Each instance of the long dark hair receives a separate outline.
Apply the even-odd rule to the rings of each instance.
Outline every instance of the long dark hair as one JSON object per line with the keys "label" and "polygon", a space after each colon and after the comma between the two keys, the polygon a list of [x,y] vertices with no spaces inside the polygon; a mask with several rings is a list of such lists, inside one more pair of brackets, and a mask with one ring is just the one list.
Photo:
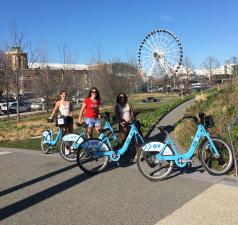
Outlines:
{"label": "long dark hair", "polygon": [[96,87],[92,87],[89,91],[87,97],[88,98],[92,97],[91,96],[91,94],[92,90],[96,90],[97,94],[96,96],[96,100],[100,100],[100,94],[97,88]]}
{"label": "long dark hair", "polygon": [[118,94],[116,99],[116,103],[120,103],[120,97],[122,94],[125,98],[125,103],[127,103],[128,98],[126,94],[127,93],[122,92]]}

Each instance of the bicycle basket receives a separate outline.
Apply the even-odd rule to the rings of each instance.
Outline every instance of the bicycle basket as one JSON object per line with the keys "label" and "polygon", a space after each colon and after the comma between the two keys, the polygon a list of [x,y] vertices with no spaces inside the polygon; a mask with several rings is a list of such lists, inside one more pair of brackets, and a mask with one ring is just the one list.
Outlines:
{"label": "bicycle basket", "polygon": [[211,115],[207,116],[205,116],[205,120],[204,123],[205,127],[210,128],[214,127],[215,123],[214,125],[214,121]]}
{"label": "bicycle basket", "polygon": [[65,117],[60,117],[56,119],[56,126],[62,127],[63,126],[66,124]]}

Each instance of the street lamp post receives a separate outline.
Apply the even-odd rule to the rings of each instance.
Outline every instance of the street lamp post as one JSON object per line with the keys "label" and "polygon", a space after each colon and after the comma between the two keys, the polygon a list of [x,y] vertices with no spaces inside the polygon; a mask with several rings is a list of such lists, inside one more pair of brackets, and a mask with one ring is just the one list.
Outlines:
{"label": "street lamp post", "polygon": [[20,118],[19,107],[19,77],[20,61],[20,56],[18,51],[17,53],[17,60],[18,58],[16,73],[16,93],[17,91],[16,95],[17,94],[16,98],[17,102],[17,122],[20,122]]}

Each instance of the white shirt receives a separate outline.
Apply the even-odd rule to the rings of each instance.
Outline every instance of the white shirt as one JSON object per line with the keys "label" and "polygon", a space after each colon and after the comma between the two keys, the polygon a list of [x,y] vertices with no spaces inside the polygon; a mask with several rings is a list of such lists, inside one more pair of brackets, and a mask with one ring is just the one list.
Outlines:
{"label": "white shirt", "polygon": [[130,109],[131,111],[130,106],[127,102],[126,104],[123,108],[119,103],[118,105],[120,117],[126,121],[126,122],[130,122],[131,118],[130,117]]}
{"label": "white shirt", "polygon": [[70,104],[68,101],[65,106],[62,102],[62,100],[59,107],[60,114],[63,116],[69,116],[70,112]]}

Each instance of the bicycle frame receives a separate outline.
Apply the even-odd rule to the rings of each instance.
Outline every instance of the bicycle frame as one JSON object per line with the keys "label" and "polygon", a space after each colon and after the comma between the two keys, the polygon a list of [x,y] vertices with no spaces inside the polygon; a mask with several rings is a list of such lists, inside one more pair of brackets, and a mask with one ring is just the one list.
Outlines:
{"label": "bicycle frame", "polygon": [[[95,152],[95,156],[99,156],[97,157],[104,156],[109,156],[112,161],[117,161],[119,160],[121,155],[122,155],[126,152],[128,148],[130,143],[131,143],[133,137],[135,136],[135,139],[138,144],[140,140],[142,144],[143,142],[144,144],[144,140],[137,129],[134,123],[130,125],[131,128],[129,133],[122,147],[115,152],[112,148],[109,140],[106,138],[100,142],[103,143],[97,147],[97,151]],[[100,149],[106,141],[109,147],[109,151],[104,151],[106,152],[100,151]]]}
{"label": "bicycle frame", "polygon": [[[86,133],[84,132],[83,132],[78,135],[76,134],[68,134],[70,135],[69,140],[68,139],[68,135],[64,136],[63,140],[65,141],[73,141],[73,143],[70,147],[71,150],[74,150],[79,148],[79,147],[82,143],[81,138],[85,139],[83,140],[87,139]],[[111,148],[111,145],[110,141],[112,140],[116,142],[117,142],[117,136],[116,136],[112,127],[109,121],[106,121],[104,125],[103,129],[109,129],[112,135],[111,139],[110,139],[103,133],[100,134],[98,138],[101,140],[106,141],[108,140],[108,144]]]}
{"label": "bicycle frame", "polygon": [[[198,127],[197,131],[190,146],[189,150],[185,153],[180,154],[177,150],[175,145],[172,139],[170,138],[167,139],[164,145],[160,151],[160,152],[155,155],[156,159],[158,160],[162,160],[175,161],[175,162],[178,167],[185,167],[188,161],[194,154],[196,149],[199,144],[200,139],[203,137],[207,138],[212,148],[213,153],[218,159],[220,156],[209,134],[206,130],[203,125],[199,124]],[[170,145],[173,151],[173,155],[163,154],[165,151],[166,147],[170,147]],[[150,149],[145,149],[146,152],[146,150],[148,151]]]}
{"label": "bicycle frame", "polygon": [[50,129],[49,134],[51,138],[50,140],[45,139],[43,142],[45,144],[50,144],[48,145],[52,146],[56,145],[57,142],[62,139],[63,134],[62,133],[62,129],[63,128],[59,127],[57,134],[54,140],[53,137],[53,129]]}
{"label": "bicycle frame", "polygon": [[[112,127],[109,121],[106,121],[104,125],[103,129],[109,129],[112,135],[112,140],[116,142],[118,141],[117,136],[116,136]],[[99,135],[99,139],[103,139],[105,135],[106,134],[102,133]]]}

